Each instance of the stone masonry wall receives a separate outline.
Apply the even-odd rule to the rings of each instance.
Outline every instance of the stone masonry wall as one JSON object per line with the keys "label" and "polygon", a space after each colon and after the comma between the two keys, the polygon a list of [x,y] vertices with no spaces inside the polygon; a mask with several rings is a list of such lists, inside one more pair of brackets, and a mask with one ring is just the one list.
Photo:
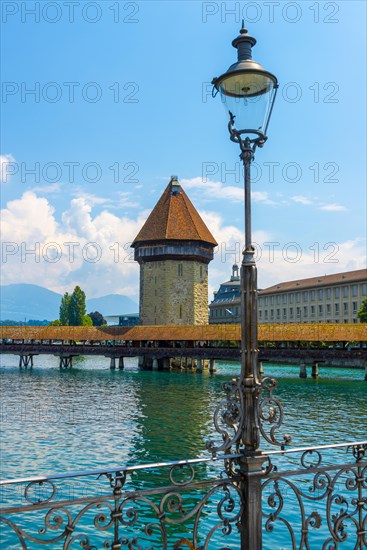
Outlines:
{"label": "stone masonry wall", "polygon": [[181,325],[208,324],[208,266],[204,263],[197,261],[192,261],[164,260],[166,261],[145,262],[141,264],[140,285],[140,306],[141,324],[146,325]]}

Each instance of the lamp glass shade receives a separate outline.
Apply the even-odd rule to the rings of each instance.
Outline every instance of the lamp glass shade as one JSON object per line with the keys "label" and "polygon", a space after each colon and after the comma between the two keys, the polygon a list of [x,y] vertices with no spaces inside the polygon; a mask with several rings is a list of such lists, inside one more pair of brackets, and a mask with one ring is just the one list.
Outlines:
{"label": "lamp glass shade", "polygon": [[218,88],[220,92],[223,103],[228,112],[234,116],[234,129],[239,132],[248,133],[259,133],[265,136],[272,105],[274,100],[276,85],[276,81],[270,73],[249,71],[243,72],[238,71],[226,76],[218,82]]}

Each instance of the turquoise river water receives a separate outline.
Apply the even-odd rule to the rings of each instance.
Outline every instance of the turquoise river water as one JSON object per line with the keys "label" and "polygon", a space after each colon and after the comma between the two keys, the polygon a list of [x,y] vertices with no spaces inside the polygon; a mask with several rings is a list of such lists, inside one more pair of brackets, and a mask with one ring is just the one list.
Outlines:
{"label": "turquoise river water", "polygon": [[[2,437],[1,454],[2,478],[8,479],[52,473],[92,469],[202,457],[207,456],[204,443],[214,433],[212,415],[215,405],[224,397],[220,384],[238,374],[239,363],[218,362],[216,374],[187,371],[139,371],[135,359],[125,361],[125,370],[110,371],[107,358],[77,358],[71,370],[60,370],[56,358],[49,356],[36,356],[34,369],[18,369],[18,357],[3,355],[1,359],[1,417]],[[301,379],[297,367],[265,364],[265,375],[277,377],[279,384],[275,394],[283,404],[285,413],[284,432],[292,435],[294,447],[309,446],[366,439],[367,389],[363,371],[325,368],[321,366],[319,379]],[[268,549],[292,548],[274,539]],[[351,541],[339,548],[353,548]],[[18,547],[9,543],[4,549]],[[219,549],[215,544],[208,548]],[[55,544],[52,548],[63,548]]]}

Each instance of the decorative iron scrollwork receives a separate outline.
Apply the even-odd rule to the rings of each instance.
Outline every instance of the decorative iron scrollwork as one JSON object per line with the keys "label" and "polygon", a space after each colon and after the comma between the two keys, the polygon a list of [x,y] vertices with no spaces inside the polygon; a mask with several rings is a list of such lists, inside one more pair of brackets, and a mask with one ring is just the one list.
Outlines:
{"label": "decorative iron scrollwork", "polygon": [[[259,426],[261,434],[268,443],[280,446],[282,449],[292,441],[291,435],[285,434],[282,440],[277,439],[275,432],[282,426],[284,415],[283,406],[279,400],[273,396],[273,391],[277,386],[277,382],[274,378],[266,377],[261,380],[262,391],[268,395],[260,397],[258,410],[259,418]],[[266,432],[266,425],[271,426],[269,433]]]}
{"label": "decorative iron scrollwork", "polygon": [[[222,388],[226,394],[226,398],[221,401],[217,406],[214,412],[213,419],[216,430],[222,437],[223,443],[218,445],[212,440],[208,441],[206,445],[208,450],[214,455],[218,452],[231,452],[233,446],[239,453],[241,450],[241,427],[244,422],[244,405],[243,390],[240,379],[236,378],[222,384]],[[269,444],[280,446],[283,450],[292,440],[291,435],[285,434],[282,439],[278,439],[275,432],[279,430],[283,422],[284,413],[282,404],[278,399],[273,396],[273,392],[277,385],[277,381],[273,378],[267,377],[261,380],[260,396],[257,402],[257,413],[260,433]],[[265,396],[261,395],[261,392],[265,392]]]}

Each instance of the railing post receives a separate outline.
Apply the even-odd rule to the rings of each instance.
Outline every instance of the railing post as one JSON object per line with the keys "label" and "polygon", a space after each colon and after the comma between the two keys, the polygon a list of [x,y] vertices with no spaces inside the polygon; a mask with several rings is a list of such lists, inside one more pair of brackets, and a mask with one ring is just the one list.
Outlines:
{"label": "railing post", "polygon": [[240,486],[242,502],[242,510],[240,523],[241,539],[241,550],[262,550],[262,496],[261,487],[262,465],[266,459],[262,456],[243,456],[239,461],[241,479]]}

